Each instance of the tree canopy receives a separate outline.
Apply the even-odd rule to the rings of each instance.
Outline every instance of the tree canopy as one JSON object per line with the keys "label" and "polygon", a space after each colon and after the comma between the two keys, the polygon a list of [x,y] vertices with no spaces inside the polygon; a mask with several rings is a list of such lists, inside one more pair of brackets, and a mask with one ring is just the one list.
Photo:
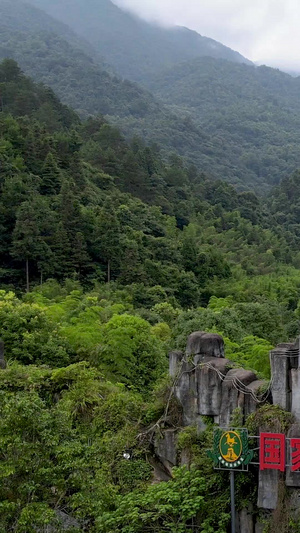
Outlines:
{"label": "tree canopy", "polygon": [[[275,344],[293,339],[299,334],[300,285],[297,199],[292,192],[300,185],[298,172],[285,179],[265,200],[250,192],[239,192],[224,181],[212,179],[174,154],[165,161],[157,145],[148,145],[137,136],[130,142],[101,116],[82,121],[47,89],[27,79],[13,60],[0,64],[2,94],[8,95],[0,116],[0,310],[1,336],[4,342],[7,368],[0,371],[0,476],[0,532],[63,531],[68,520],[69,531],[143,533],[146,527],[151,531],[186,532],[194,523],[204,532],[227,533],[229,518],[227,479],[217,476],[204,455],[212,436],[211,423],[200,436],[193,427],[180,429],[178,440],[178,456],[188,449],[193,467],[175,469],[169,482],[156,484],[154,443],[163,429],[181,428],[181,410],[172,397],[172,384],[167,376],[169,350],[184,349],[188,334],[199,329],[218,333],[224,336],[227,357],[236,365],[255,370],[259,377],[270,378],[268,354]],[[15,103],[23,99],[31,104],[23,108]],[[254,502],[255,478],[249,484]],[[236,499],[244,497],[242,482]],[[217,504],[224,511],[217,515],[213,511]]]}

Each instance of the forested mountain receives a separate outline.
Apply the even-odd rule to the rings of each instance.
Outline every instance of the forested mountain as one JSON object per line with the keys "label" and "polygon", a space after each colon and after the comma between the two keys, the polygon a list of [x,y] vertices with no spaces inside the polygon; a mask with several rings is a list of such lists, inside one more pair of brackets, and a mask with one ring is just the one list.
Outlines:
{"label": "forested mountain", "polygon": [[171,107],[172,111],[180,113],[184,110],[188,113],[198,127],[213,140],[213,157],[204,157],[203,169],[215,168],[217,174],[234,182],[234,173],[243,181],[243,175],[251,176],[255,184],[273,185],[278,183],[282,177],[289,174],[300,166],[299,142],[300,122],[300,78],[294,78],[278,70],[266,67],[256,67],[208,58],[201,58],[178,66],[174,69],[168,69],[152,79],[149,86],[153,93]]}
{"label": "forested mountain", "polygon": [[109,73],[94,59],[87,55],[85,45],[81,47],[81,40],[77,41],[76,46],[62,37],[61,25],[50,18],[45,25],[43,16],[38,9],[32,8],[20,2],[20,9],[16,10],[15,5],[5,0],[0,0],[0,58],[13,58],[17,60],[24,71],[36,80],[44,83],[51,87],[64,103],[69,104],[83,116],[105,115],[118,125],[122,123],[123,129],[131,139],[136,134],[142,135],[145,141],[160,143],[165,154],[177,152],[185,155],[190,162],[200,163],[197,153],[202,143],[210,144],[210,140],[189,120],[177,116],[154,98],[150,93],[131,82],[119,78]]}
{"label": "forested mountain", "polygon": [[121,9],[110,0],[31,0],[31,3],[41,8],[51,15],[67,24],[80,35],[87,39],[106,59],[115,69],[118,74],[135,81],[142,82],[158,70],[164,67],[174,65],[186,60],[201,56],[208,56],[227,59],[231,61],[251,63],[238,53],[211,39],[201,36],[197,33],[186,28],[177,27],[168,29],[153,25],[142,20]]}
{"label": "forested mountain", "polygon": [[[116,8],[111,2],[91,1],[84,5],[74,0],[50,3],[60,19],[69,16],[73,26],[82,17],[81,37],[42,11],[19,1],[0,0],[0,69],[0,529],[0,533],[143,533],[201,531],[227,533],[230,521],[228,477],[215,472],[205,453],[213,440],[214,417],[205,417],[206,430],[199,434],[196,427],[184,427],[181,408],[173,396],[174,382],[167,376],[168,351],[185,349],[187,336],[193,331],[206,331],[223,335],[229,367],[254,369],[259,378],[270,379],[269,351],[278,343],[294,340],[299,334],[300,302],[300,177],[299,135],[300,127],[299,81],[277,71],[239,63],[240,57],[216,44],[218,53],[228,55],[237,62],[212,57],[192,58],[191,45],[200,56],[212,43],[184,29],[169,31],[149,26]],[[235,494],[238,508],[250,508],[258,515],[256,470],[251,468],[246,477],[239,476]],[[179,468],[167,468],[156,451],[165,430],[172,435],[178,434],[177,452]],[[257,427],[272,417],[287,424],[287,413],[275,406],[264,405],[257,413]],[[145,81],[155,94],[113,74],[107,63],[111,52],[112,64]],[[281,529],[289,533],[299,533],[300,521],[284,509]],[[105,22],[115,20],[114,31],[119,32],[124,46],[111,47]],[[142,66],[140,51],[130,37],[141,38],[148,55]],[[248,189],[271,192],[260,198]],[[190,61],[162,69],[183,58]],[[96,20],[99,4],[105,17]]]}
{"label": "forested mountain", "polygon": [[25,71],[37,80],[51,86],[60,97],[74,108],[85,114],[129,115],[133,112],[135,107],[143,112],[154,114],[159,107],[150,94],[129,82],[124,82],[105,71],[97,53],[84,40],[77,36],[66,26],[50,17],[38,9],[22,2],[11,3],[6,0],[0,0],[0,59],[12,57],[17,60]]}
{"label": "forested mountain", "polygon": [[[2,38],[2,43],[6,43],[9,48],[10,44],[8,31],[12,29],[19,32],[19,39],[27,39],[30,33],[34,42],[34,35],[44,32],[46,35],[55,34],[75,48],[84,52],[95,59],[101,65],[103,57],[95,50],[87,40],[77,34],[67,25],[49,16],[41,10],[35,8],[29,3],[19,0],[14,0],[13,3],[8,0],[1,0],[1,18],[0,18]],[[12,38],[11,47],[11,53],[15,53],[14,42]],[[43,51],[37,50],[41,61],[43,57]],[[32,41],[32,46],[34,49],[34,43]],[[38,48],[38,41],[35,44]]]}
{"label": "forested mountain", "polygon": [[[188,224],[193,204],[202,201],[193,199],[192,183],[201,190],[200,179],[195,168],[185,169],[181,161],[174,156],[166,167],[155,148],[149,149],[137,138],[128,146],[118,131],[99,118],[80,125],[76,115],[61,105],[50,90],[35,85],[23,75],[12,60],[7,60],[1,65],[0,75],[2,102],[1,127],[2,211],[2,271],[3,281],[18,279],[18,265],[31,263],[34,277],[39,272],[47,276],[55,273],[59,280],[74,271],[85,278],[101,275],[101,264],[104,257],[104,278],[109,264],[109,277],[121,276],[130,284],[139,278],[167,286],[177,279],[179,295],[181,283],[193,284],[194,272],[184,273],[181,269],[185,260],[176,247],[176,225],[181,229]],[[209,251],[208,264],[223,276],[228,274],[229,268],[223,258]],[[130,193],[159,207],[148,208],[127,198],[123,193]],[[167,244],[168,225],[174,226],[174,243]],[[12,118],[8,113],[31,116],[31,121]],[[145,221],[136,215],[140,210],[144,211]],[[169,219],[159,211],[162,207],[163,212],[177,219]],[[166,261],[166,270],[160,268],[160,261]],[[245,206],[251,199],[240,197]],[[122,234],[127,225],[131,230]],[[122,205],[129,203],[128,207],[123,211]],[[166,245],[166,257],[163,251]]]}
{"label": "forested mountain", "polygon": [[53,131],[70,127],[75,124],[79,124],[79,117],[71,109],[66,106],[62,105],[57,97],[50,88],[35,84],[30,78],[26,78],[21,72],[16,62],[12,60],[5,60],[0,66],[0,111],[3,115],[10,114],[19,117],[29,115],[34,119],[38,120],[46,124],[48,131]]}
{"label": "forested mountain", "polygon": [[[140,275],[142,280],[149,276],[154,284],[169,286],[172,277],[181,283],[186,257],[180,253],[175,243],[180,234],[175,230],[173,245],[165,243],[168,224],[175,225],[180,231],[201,213],[207,212],[204,225],[211,226],[211,218],[216,216],[209,206],[220,206],[227,211],[238,210],[240,214],[233,225],[242,223],[241,216],[250,226],[267,220],[255,196],[250,194],[237,194],[233,188],[219,182],[211,183],[193,167],[185,168],[181,160],[173,156],[167,165],[162,161],[157,147],[149,148],[139,139],[134,139],[129,146],[116,128],[109,126],[103,118],[91,119],[81,126],[77,116],[60,104],[49,90],[35,85],[22,75],[14,61],[6,60],[0,70],[2,102],[1,129],[2,140],[3,210],[3,276],[8,271],[11,278],[19,260],[32,260],[35,275],[38,270],[49,276],[54,270],[60,280],[75,269],[81,276],[91,276],[104,266],[103,275],[106,276],[107,263],[111,263],[112,277],[123,276],[127,283],[132,282]],[[187,278],[193,284],[194,276],[203,276],[207,269],[208,277],[216,275],[227,276],[230,270],[224,257],[218,255],[203,239],[203,253],[208,253],[204,269],[189,264]],[[145,214],[147,221],[144,231],[152,236],[149,241],[143,233],[135,234],[139,226],[132,212],[118,214],[119,206],[132,200],[121,195],[131,193],[154,207],[146,208]],[[100,220],[107,220],[115,236],[105,241],[112,252],[102,251],[107,261],[97,260],[97,246],[104,246],[95,228]],[[289,262],[284,241],[274,234],[273,239],[277,257]],[[122,215],[132,227],[132,240],[122,234]],[[30,214],[33,219],[27,229],[36,233],[24,235],[23,222]],[[159,265],[161,261],[174,263],[168,275]],[[17,116],[30,115],[32,120],[10,118],[9,111]],[[157,255],[159,241],[167,254]],[[94,211],[96,196],[103,212]],[[266,238],[265,251],[270,247],[269,238],[262,233],[262,239]],[[62,210],[62,205],[71,209],[67,216]],[[11,252],[14,241],[19,252]],[[64,243],[61,250],[56,249],[58,242]],[[13,188],[20,192],[10,197]],[[130,263],[130,271],[126,266],[127,258]],[[30,242],[30,252],[24,253]],[[140,249],[135,247],[141,238]],[[174,220],[168,220],[168,216],[175,216]],[[23,200],[26,207],[23,213]],[[201,253],[195,249],[192,253]]]}
{"label": "forested mountain", "polygon": [[210,280],[228,278],[234,265],[238,265],[246,272],[259,274],[271,271],[277,261],[298,266],[298,257],[290,252],[298,249],[298,233],[281,229],[252,193],[238,193],[230,186],[218,181],[212,182],[193,167],[186,167],[178,157],[172,155],[167,164],[162,160],[157,146],[148,147],[137,137],[128,145],[118,130],[107,123],[103,118],[91,119],[81,124],[77,116],[59,103],[51,91],[36,85],[23,75],[13,61],[7,59],[1,66],[0,73],[1,93],[4,104],[1,115],[1,149],[2,205],[1,210],[2,282],[24,283],[23,269],[27,262],[33,282],[42,275],[62,280],[74,271],[87,286],[94,279],[114,279],[126,284],[133,284],[138,280],[146,286],[160,285],[163,291],[167,290],[185,306],[209,298]]}
{"label": "forested mountain", "polygon": [[[163,531],[186,531],[192,523],[205,530],[226,533],[230,519],[227,479],[217,475],[205,456],[213,431],[211,424],[200,436],[193,427],[181,428],[178,451],[187,450],[193,466],[174,469],[167,482],[159,483],[154,444],[162,430],[182,427],[181,412],[172,395],[172,383],[166,376],[168,350],[183,349],[190,331],[202,329],[224,335],[227,357],[237,364],[256,370],[260,376],[269,377],[268,352],[275,343],[295,338],[299,332],[300,298],[299,212],[293,190],[300,190],[299,172],[284,180],[265,203],[249,192],[240,193],[223,181],[213,181],[175,155],[164,161],[157,146],[148,146],[138,137],[129,142],[101,116],[81,122],[76,113],[62,105],[50,89],[36,84],[23,75],[15,61],[5,60],[0,66],[0,258],[0,320],[8,367],[0,355],[0,432],[1,438],[0,531],[7,533],[61,532],[67,529],[73,533],[128,533],[128,523],[132,533]],[[248,475],[249,502],[255,504],[255,477]],[[237,502],[245,502],[245,482],[236,491]],[[224,510],[215,514],[216,504]]]}
{"label": "forested mountain", "polygon": [[121,79],[104,69],[104,62],[98,57],[103,55],[103,48],[94,51],[91,46],[59,22],[37,9],[19,2],[17,6],[6,0],[0,0],[0,58],[13,57],[19,62],[24,71],[52,88],[65,104],[69,104],[83,116],[103,114],[130,138],[139,135],[147,142],[160,144],[164,158],[174,152],[184,157],[189,164],[193,164],[214,178],[220,178],[234,184],[241,190],[253,190],[265,192],[299,167],[300,161],[298,146],[300,113],[299,106],[299,79],[265,67],[256,67],[213,58],[199,58],[148,76],[147,86],[155,95],[131,82]]}

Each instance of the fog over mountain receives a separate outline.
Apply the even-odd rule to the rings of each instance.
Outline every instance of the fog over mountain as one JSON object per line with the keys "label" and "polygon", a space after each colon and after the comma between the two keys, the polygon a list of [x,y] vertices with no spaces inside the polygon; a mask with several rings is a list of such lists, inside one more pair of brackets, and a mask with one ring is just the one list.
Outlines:
{"label": "fog over mountain", "polygon": [[68,25],[78,34],[85,39],[113,66],[117,73],[126,78],[139,82],[143,82],[157,70],[177,64],[201,56],[207,56],[225,59],[240,63],[250,63],[247,59],[237,52],[212,39],[205,37],[185,27],[163,27],[143,20],[121,9],[110,0],[51,0],[30,0],[30,3],[43,10],[52,16]]}
{"label": "fog over mountain", "polygon": [[114,3],[123,8],[128,9],[142,17],[168,26],[177,25],[185,26],[219,41],[236,50],[253,61],[300,72],[300,61],[298,52],[300,44],[298,21],[300,17],[300,4],[295,0],[201,0],[145,0],[114,0]]}

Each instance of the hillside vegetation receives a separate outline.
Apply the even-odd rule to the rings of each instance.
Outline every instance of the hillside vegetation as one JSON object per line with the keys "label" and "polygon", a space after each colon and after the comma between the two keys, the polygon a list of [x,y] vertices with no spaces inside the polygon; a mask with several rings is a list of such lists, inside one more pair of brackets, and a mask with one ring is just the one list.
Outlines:
{"label": "hillside vegetation", "polygon": [[299,99],[300,80],[271,68],[242,65],[208,58],[201,58],[165,71],[154,77],[149,84],[149,89],[175,112],[187,111],[193,121],[214,142],[212,146],[204,152],[202,168],[208,171],[213,168],[216,174],[239,184],[247,175],[247,180],[252,177],[254,187],[258,190],[263,184],[270,185],[278,184],[281,178],[299,167],[300,163],[298,147],[299,143],[300,110]]}
{"label": "hillside vegetation", "polygon": [[0,44],[0,59],[12,58],[19,62],[23,69],[36,80],[52,87],[58,96],[75,109],[85,115],[91,114],[116,115],[125,116],[135,114],[134,109],[141,109],[141,112],[155,114],[159,107],[150,93],[129,82],[125,82],[107,72],[95,51],[86,42],[71,31],[68,27],[37,9],[17,0],[18,4],[0,0],[0,25],[1,29]]}
{"label": "hillside vegetation", "polygon": [[[238,350],[245,337],[253,335],[274,343],[293,336],[297,333],[298,294],[299,238],[297,200],[291,206],[290,189],[299,186],[299,175],[295,174],[274,191],[267,205],[263,205],[252,193],[237,193],[232,187],[221,182],[212,182],[191,167],[186,168],[180,159],[172,157],[166,165],[160,157],[157,147],[149,148],[138,138],[128,145],[119,131],[100,118],[82,123],[75,114],[60,104],[51,91],[36,85],[22,74],[15,62],[6,60],[0,67],[1,93],[6,104],[0,116],[1,134],[1,282],[3,288],[31,289],[50,278],[60,283],[72,278],[84,290],[92,290],[98,284],[110,281],[111,297],[115,293],[133,309],[150,322],[160,322],[155,306],[166,305],[167,322],[185,312],[191,328],[196,328],[200,320],[203,328],[217,329],[238,345],[232,351]],[[249,312],[253,313],[253,323],[249,319]],[[266,320],[266,313],[270,318],[270,325]],[[180,341],[185,343],[185,333]]]}
{"label": "hillside vegetation", "polygon": [[[260,376],[269,378],[268,352],[276,342],[291,340],[299,333],[300,300],[299,207],[291,192],[300,188],[299,172],[284,180],[264,203],[252,193],[240,193],[223,181],[213,181],[174,155],[167,160],[162,159],[158,145],[148,146],[136,136],[129,144],[118,129],[99,116],[82,122],[76,113],[60,103],[51,90],[28,79],[12,59],[0,63],[1,110],[0,115],[0,320],[8,367],[0,370],[0,438],[1,442],[0,533],[62,532],[67,522],[72,533],[121,533],[168,532],[185,533],[193,524],[206,532],[227,532],[230,517],[228,479],[216,474],[205,456],[212,438],[212,427],[198,437],[194,428],[183,429],[179,436],[179,450],[189,450],[193,468],[177,468],[169,482],[157,483],[154,466],[158,467],[154,444],[163,428],[178,428],[182,424],[180,408],[171,398],[171,383],[167,376],[169,349],[183,349],[188,335],[195,330],[218,332],[225,336],[226,356],[236,364],[256,370]],[[251,502],[255,500],[255,479],[246,477]],[[237,490],[237,501],[244,501],[244,483]],[[223,512],[215,514],[216,504]]]}

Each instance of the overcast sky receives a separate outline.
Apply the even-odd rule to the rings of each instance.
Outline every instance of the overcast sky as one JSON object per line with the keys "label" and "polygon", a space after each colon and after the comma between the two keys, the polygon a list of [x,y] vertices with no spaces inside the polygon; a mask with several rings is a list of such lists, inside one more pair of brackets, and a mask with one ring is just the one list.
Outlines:
{"label": "overcast sky", "polygon": [[182,25],[197,31],[202,35],[213,38],[238,51],[253,61],[270,65],[289,68],[300,71],[300,0],[294,0],[113,0],[118,6],[129,9],[144,18],[168,25]]}

